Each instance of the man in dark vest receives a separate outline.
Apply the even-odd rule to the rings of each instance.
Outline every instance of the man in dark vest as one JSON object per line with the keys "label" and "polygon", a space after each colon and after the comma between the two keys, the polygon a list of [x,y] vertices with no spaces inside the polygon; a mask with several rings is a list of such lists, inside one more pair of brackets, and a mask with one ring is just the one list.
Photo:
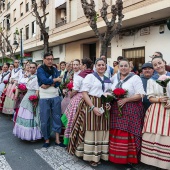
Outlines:
{"label": "man in dark vest", "polygon": [[[142,66],[142,73],[141,78],[143,85],[144,89],[147,95],[147,82],[152,76],[154,71],[153,67],[151,63],[144,63]],[[143,103],[146,110],[148,109],[151,103],[149,102],[149,98],[148,100],[146,95],[143,99]]]}

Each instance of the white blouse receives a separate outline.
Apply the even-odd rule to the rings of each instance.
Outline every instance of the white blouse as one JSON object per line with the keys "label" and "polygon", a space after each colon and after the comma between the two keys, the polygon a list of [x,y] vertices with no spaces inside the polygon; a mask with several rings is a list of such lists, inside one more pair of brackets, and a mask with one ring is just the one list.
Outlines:
{"label": "white blouse", "polygon": [[[8,71],[8,72],[4,72],[0,74],[0,83],[3,83],[3,81],[8,80],[10,75],[10,72]],[[7,73],[9,73],[7,74]],[[5,75],[5,76],[4,75]],[[4,77],[3,76],[4,76]],[[2,78],[3,77],[3,78]]]}
{"label": "white blouse", "polygon": [[[11,73],[10,82],[11,80],[15,80],[16,81],[20,80],[22,78],[22,69],[21,68],[16,68],[16,69],[14,68]],[[18,69],[19,69],[19,70]],[[17,70],[18,70],[18,71]]]}
{"label": "white blouse", "polygon": [[73,90],[80,92],[82,92],[83,88],[82,90],[83,80],[84,78],[78,75],[78,76],[75,77],[73,83]]}
{"label": "white blouse", "polygon": [[[151,79],[150,78],[147,82],[147,91],[148,99],[151,97],[162,97],[163,95],[163,89],[158,83],[157,84],[155,80]],[[167,91],[167,96],[170,97],[170,81],[167,85],[167,89],[166,87]]]}
{"label": "white blouse", "polygon": [[28,90],[39,90],[38,80],[36,75],[31,75],[27,82],[26,86]]}
{"label": "white blouse", "polygon": [[74,71],[73,80],[76,79],[76,78],[81,71],[80,69],[79,71],[75,72]]}
{"label": "white blouse", "polygon": [[[93,96],[100,97],[101,97],[101,95],[109,89],[111,89],[111,85],[113,84],[109,83],[105,83],[105,90],[103,93],[102,86],[102,85],[100,81],[92,74],[89,74],[84,78],[82,87],[82,91],[84,91],[88,92],[88,94]],[[102,81],[104,78],[105,77],[101,77]]]}
{"label": "white blouse", "polygon": [[[7,72],[3,72],[5,73],[1,73],[0,76],[0,95],[1,95],[5,87],[5,83],[4,85],[3,81],[8,80],[9,80],[10,73],[9,71],[7,75]],[[5,75],[4,77],[2,76]]]}
{"label": "white blouse", "polygon": [[19,78],[18,84],[26,84],[29,78],[28,77],[24,77],[24,74],[20,80]]}
{"label": "white blouse", "polygon": [[[130,97],[136,94],[146,95],[145,94],[145,90],[144,92],[143,84],[140,77],[137,75],[135,75],[122,84],[122,88],[127,90],[128,92],[128,96],[126,97]],[[117,74],[116,74],[113,76],[111,81],[113,82],[112,89],[113,91],[115,88],[115,87],[118,83]]]}

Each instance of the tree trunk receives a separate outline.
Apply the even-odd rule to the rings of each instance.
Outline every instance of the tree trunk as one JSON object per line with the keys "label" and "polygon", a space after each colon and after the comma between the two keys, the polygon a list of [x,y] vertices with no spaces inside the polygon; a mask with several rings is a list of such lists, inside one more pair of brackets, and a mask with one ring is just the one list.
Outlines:
{"label": "tree trunk", "polygon": [[101,44],[100,49],[100,58],[102,56],[106,56],[107,58],[107,54],[108,44],[106,40],[101,40],[100,43]]}
{"label": "tree trunk", "polygon": [[49,49],[49,37],[48,33],[43,33],[44,41],[44,54],[50,52]]}

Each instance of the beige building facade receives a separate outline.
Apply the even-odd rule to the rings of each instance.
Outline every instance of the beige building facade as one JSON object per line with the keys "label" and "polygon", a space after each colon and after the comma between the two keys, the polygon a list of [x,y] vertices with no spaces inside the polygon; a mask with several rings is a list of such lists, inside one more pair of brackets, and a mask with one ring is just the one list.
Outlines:
{"label": "beige building facade", "polygon": [[[116,57],[124,55],[134,62],[139,69],[142,63],[150,60],[149,56],[153,54],[154,51],[160,51],[163,53],[165,60],[169,60],[169,53],[168,49],[170,46],[169,36],[170,38],[170,31],[165,24],[170,15],[170,0],[124,0],[124,8],[123,12],[125,16],[123,20],[123,27],[120,33],[113,38],[108,50],[108,62],[111,66]],[[50,38],[49,39],[51,51],[53,52],[56,64],[57,63],[64,60],[68,62],[76,58],[90,57],[93,61],[97,57],[99,57],[100,51],[100,43],[89,26],[83,12],[80,0],[46,0],[48,5],[46,12],[47,17],[46,28],[48,30]],[[36,19],[32,14],[32,0],[5,0],[1,3],[0,16],[0,27],[3,28],[4,32],[10,34],[10,41],[12,45],[14,41],[14,34],[16,29],[20,30],[22,29],[23,34],[22,38],[23,42],[24,53],[27,57],[24,58],[30,57],[34,61],[41,63],[43,54],[43,43],[39,27],[36,23]],[[98,26],[100,31],[104,31],[105,25],[100,16],[98,19]],[[102,0],[95,0],[97,13],[102,7]],[[113,4],[117,0],[106,0],[109,5]],[[40,13],[41,15],[41,1],[37,0],[39,7]],[[16,55],[20,55],[20,46],[16,51]],[[21,37],[18,34],[17,41],[20,42]]]}

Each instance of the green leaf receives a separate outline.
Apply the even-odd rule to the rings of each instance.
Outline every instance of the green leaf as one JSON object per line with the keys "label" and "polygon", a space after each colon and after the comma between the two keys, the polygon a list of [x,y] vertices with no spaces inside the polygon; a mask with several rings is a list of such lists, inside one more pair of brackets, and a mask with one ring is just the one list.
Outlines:
{"label": "green leaf", "polygon": [[115,98],[113,96],[107,95],[107,96],[106,98],[103,94],[101,97],[102,103],[108,103],[113,102],[111,101]]}
{"label": "green leaf", "polygon": [[1,153],[1,155],[5,155],[6,154],[3,150]]}

